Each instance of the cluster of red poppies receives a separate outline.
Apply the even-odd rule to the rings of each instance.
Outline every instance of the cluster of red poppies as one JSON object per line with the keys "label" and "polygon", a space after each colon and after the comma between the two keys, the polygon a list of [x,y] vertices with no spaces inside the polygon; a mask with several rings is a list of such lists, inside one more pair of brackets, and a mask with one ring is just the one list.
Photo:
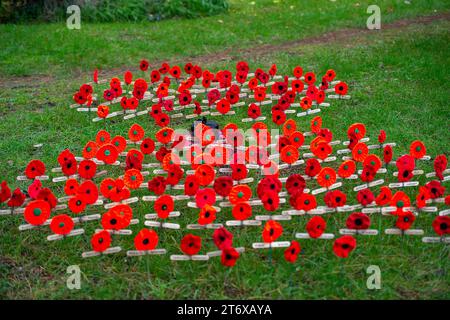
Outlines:
{"label": "cluster of red poppies", "polygon": [[[79,106],[85,105],[89,107],[96,105],[99,118],[107,118],[110,113],[110,105],[118,104],[123,112],[129,111],[148,110],[151,118],[161,127],[169,126],[171,119],[169,113],[173,112],[175,105],[187,110],[192,109],[193,115],[199,115],[213,107],[220,114],[228,114],[233,106],[238,106],[243,97],[253,97],[254,101],[248,105],[247,112],[249,118],[256,119],[262,115],[263,102],[268,98],[276,97],[277,101],[271,108],[272,121],[280,126],[287,119],[286,111],[297,102],[303,110],[311,109],[314,103],[319,105],[323,103],[327,97],[326,93],[333,91],[340,96],[345,96],[348,90],[346,82],[334,81],[336,74],[331,68],[322,76],[320,85],[316,86],[316,76],[314,72],[304,72],[300,65],[294,68],[292,77],[277,75],[277,68],[275,64],[266,72],[260,68],[256,69],[254,73],[250,73],[248,63],[243,61],[237,63],[235,76],[228,70],[221,70],[215,73],[188,62],[184,67],[185,74],[183,74],[179,65],[171,66],[164,62],[161,67],[150,70],[148,61],[142,60],[139,67],[144,76],[133,81],[133,75],[131,71],[125,71],[122,82],[117,76],[109,81],[109,87],[103,90],[103,104],[94,92],[91,84],[83,84],[73,97],[74,102]],[[207,106],[202,107],[203,102],[196,93],[203,93],[207,101]],[[94,71],[93,84],[99,84],[98,71]],[[145,107],[145,100],[154,97],[153,103],[150,107]],[[170,89],[175,81],[175,89]],[[149,76],[149,83],[144,79]],[[131,85],[133,90],[127,90]]]}
{"label": "cluster of red poppies", "polygon": [[[92,247],[95,252],[105,252],[112,244],[111,234],[122,231],[140,221],[134,221],[142,215],[132,204],[152,200],[154,211],[163,228],[165,221],[173,216],[177,201],[188,201],[187,206],[197,209],[200,229],[214,228],[213,239],[222,256],[222,264],[233,267],[240,253],[233,245],[233,234],[216,221],[226,221],[226,208],[230,208],[231,216],[239,223],[266,221],[262,229],[262,239],[271,249],[283,234],[283,221],[297,215],[313,215],[305,226],[307,238],[322,238],[328,225],[322,215],[351,212],[346,221],[346,228],[355,234],[369,229],[371,224],[370,213],[387,214],[396,217],[395,227],[402,232],[411,228],[419,212],[426,211],[428,203],[450,205],[450,197],[445,195],[444,183],[447,179],[447,157],[441,154],[433,159],[434,171],[427,176],[438,178],[418,187],[416,199],[412,201],[405,191],[415,176],[425,174],[416,168],[418,163],[427,159],[425,144],[417,140],[412,143],[408,154],[402,155],[393,163],[393,143],[386,143],[386,133],[381,129],[376,145],[367,145],[366,127],[360,123],[352,124],[347,131],[348,142],[334,141],[331,130],[322,126],[322,118],[318,115],[311,120],[308,132],[302,131],[295,119],[286,119],[297,100],[302,109],[310,109],[314,103],[322,104],[335,77],[334,70],[328,70],[317,88],[315,74],[296,66],[289,86],[289,77],[281,77],[282,81],[275,81],[277,69],[274,64],[267,73],[257,68],[250,80],[248,63],[239,62],[234,81],[231,71],[225,70],[214,73],[188,63],[184,68],[188,78],[182,79],[181,68],[164,64],[158,69],[150,71],[150,83],[143,79],[134,80],[131,71],[124,74],[124,84],[117,78],[112,79],[103,96],[108,102],[118,98],[123,109],[135,109],[142,104],[151,87],[157,95],[158,103],[150,107],[150,114],[161,128],[154,136],[149,136],[141,125],[134,124],[130,127],[127,138],[121,135],[113,136],[106,130],[99,130],[94,140],[86,143],[79,158],[69,150],[62,151],[57,159],[59,166],[51,172],[61,172],[63,176],[53,177],[52,184],[65,183],[65,196],[57,198],[49,187],[44,187],[42,182],[47,171],[44,162],[34,159],[26,166],[24,180],[31,181],[26,194],[18,188],[12,193],[5,181],[1,184],[0,203],[6,202],[12,212],[23,213],[26,222],[33,226],[49,225],[53,233],[69,237],[77,224],[82,222],[88,211],[100,212],[102,230],[95,233],[91,239]],[[194,98],[190,90],[200,82],[209,106],[215,105],[218,112],[225,114],[238,102],[245,83],[256,101],[248,106],[248,116],[254,119],[259,117],[264,109],[261,102],[268,98],[266,92],[272,79],[270,104],[266,109],[275,124],[281,127],[282,135],[273,137],[269,134],[267,125],[260,121],[251,123],[250,134],[257,144],[244,147],[244,135],[236,123],[227,123],[217,134],[209,134],[210,126],[201,122],[197,124],[192,137],[178,135],[174,129],[169,127],[170,117],[161,110],[173,111],[174,100],[167,98],[175,81],[179,106],[188,106]],[[159,237],[153,229],[143,228],[134,237],[135,250],[150,251],[157,248]],[[180,248],[186,256],[195,256],[201,251],[202,237],[188,233],[181,239]],[[333,250],[338,257],[347,257],[356,246],[354,235],[345,234],[334,241]],[[438,214],[432,223],[433,229],[441,238],[450,233],[450,216]],[[73,97],[79,105],[96,102],[92,85],[84,84]],[[293,239],[285,251],[286,261],[295,262],[300,252],[300,244]],[[343,184],[360,179],[362,184],[354,188],[355,194],[347,194],[339,189]],[[388,169],[393,168],[395,163],[397,182],[387,185]],[[339,95],[346,95],[347,85],[337,81],[333,90]],[[100,178],[109,172],[101,168],[124,170],[122,175]],[[269,216],[254,220],[254,212],[267,211]],[[142,72],[147,72],[150,64],[143,60],[140,65]],[[201,101],[196,101],[194,111],[201,113]],[[132,97],[122,95],[133,84]],[[258,181],[255,193],[251,187],[254,177]],[[374,194],[374,186],[380,186],[378,193]],[[333,150],[338,145],[344,145],[343,149]],[[107,115],[109,111],[103,106],[102,112]],[[71,214],[58,214],[67,209]],[[386,179],[374,180],[384,174]],[[95,72],[94,82],[99,83],[97,76]],[[343,154],[342,162],[336,157]],[[319,189],[306,189],[319,185]],[[393,188],[403,188],[394,193]],[[191,138],[199,142],[191,144]],[[270,155],[269,147],[274,146]],[[348,204],[355,198],[356,203]]]}

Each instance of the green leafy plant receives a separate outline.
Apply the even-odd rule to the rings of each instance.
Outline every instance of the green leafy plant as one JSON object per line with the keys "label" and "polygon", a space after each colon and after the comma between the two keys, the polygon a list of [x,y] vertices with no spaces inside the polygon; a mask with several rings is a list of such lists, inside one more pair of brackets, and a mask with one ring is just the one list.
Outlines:
{"label": "green leafy plant", "polygon": [[66,17],[66,8],[70,5],[75,4],[81,7],[82,20],[92,22],[137,21],[155,21],[177,17],[180,18],[195,18],[217,14],[228,10],[229,6],[227,0],[74,0],[38,0],[34,1],[26,0],[19,1],[3,0],[0,7],[0,22],[56,21],[63,21]]}

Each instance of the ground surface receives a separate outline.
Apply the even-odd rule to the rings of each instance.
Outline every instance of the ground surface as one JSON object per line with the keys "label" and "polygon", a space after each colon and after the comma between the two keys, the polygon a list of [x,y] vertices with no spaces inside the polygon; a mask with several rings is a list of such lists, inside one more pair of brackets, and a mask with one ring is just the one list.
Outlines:
{"label": "ground surface", "polygon": [[[102,76],[119,75],[130,67],[133,71],[143,56],[156,64],[164,60],[174,63],[197,62],[211,69],[233,68],[238,60],[247,59],[251,66],[266,68],[276,62],[281,74],[290,72],[298,64],[319,74],[332,67],[350,86],[351,100],[335,102],[322,113],[325,126],[332,130],[336,139],[345,139],[345,129],[354,122],[366,123],[369,137],[375,138],[380,129],[386,130],[389,141],[397,141],[396,155],[406,152],[411,140],[420,139],[425,143],[431,155],[449,152],[449,39],[449,1],[412,1],[412,5],[397,1],[378,1],[382,11],[382,30],[369,32],[365,27],[369,1],[313,1],[259,1],[254,5],[246,1],[234,1],[230,14],[196,20],[175,20],[152,24],[123,24],[83,25],[80,31],[68,31],[64,25],[0,26],[0,119],[0,177],[19,187],[14,180],[31,158],[36,157],[54,165],[57,153],[68,147],[78,153],[86,141],[93,137],[99,128],[86,117],[68,108],[73,93],[81,83],[90,80],[91,71],[96,67],[103,69]],[[450,298],[449,248],[421,244],[420,238],[403,238],[383,235],[361,239],[350,259],[336,259],[331,250],[332,242],[302,241],[303,251],[295,270],[283,261],[282,251],[274,252],[272,265],[268,263],[266,252],[246,252],[228,275],[218,260],[193,264],[171,263],[167,257],[128,259],[121,255],[82,260],[79,253],[89,249],[88,240],[81,238],[49,243],[42,231],[19,232],[17,227],[23,220],[19,217],[0,217],[0,298],[134,298],[154,299],[169,298],[316,298],[321,299]],[[66,267],[73,264],[79,264],[83,273],[81,291],[71,291],[66,288]],[[377,264],[382,270],[382,290],[366,289],[366,267]],[[236,230],[237,244],[248,246],[260,238],[259,230]],[[305,226],[306,218],[300,217],[286,226],[285,237],[290,238]],[[113,134],[124,134],[132,122],[117,122],[108,126]],[[175,232],[162,235],[169,247],[175,248],[181,234]],[[431,234],[431,216],[418,219],[416,226]],[[329,220],[331,233],[346,220],[342,217],[333,217]],[[392,225],[393,219],[373,220],[383,229]],[[155,132],[147,120],[138,119],[147,131]],[[131,248],[131,239],[120,239],[117,244]],[[309,119],[299,119],[299,124],[306,132]],[[33,151],[33,143],[45,143],[40,151]],[[185,222],[191,223],[195,213],[187,212]],[[139,214],[147,213],[151,209],[143,207]],[[432,170],[429,164],[423,164],[427,172]],[[231,119],[220,119],[222,125]]]}

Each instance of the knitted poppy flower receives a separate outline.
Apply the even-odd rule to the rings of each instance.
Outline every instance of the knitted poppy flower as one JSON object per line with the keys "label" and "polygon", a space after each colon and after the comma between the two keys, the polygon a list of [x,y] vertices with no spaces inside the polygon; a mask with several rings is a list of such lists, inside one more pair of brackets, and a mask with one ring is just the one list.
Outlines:
{"label": "knitted poppy flower", "polygon": [[110,133],[104,130],[101,130],[97,132],[96,137],[96,143],[100,146],[110,143],[111,139],[111,137]]}
{"label": "knitted poppy flower", "polygon": [[377,171],[376,171],[375,167],[369,164],[370,165],[364,165],[363,168],[362,172],[360,177],[362,181],[367,183],[373,181],[375,177]]}
{"label": "knitted poppy flower", "polygon": [[325,143],[328,144],[326,140],[322,137],[318,135],[310,142],[310,149],[313,153],[316,152],[317,154],[322,153],[319,151],[318,153],[316,149],[318,149],[321,143]]}
{"label": "knitted poppy flower", "polygon": [[149,62],[147,60],[143,59],[143,61],[142,59],[139,65],[140,70],[145,71],[147,71],[149,66]]}
{"label": "knitted poppy flower", "polygon": [[20,207],[25,201],[26,196],[25,195],[20,189],[21,188],[16,188],[13,192],[11,196],[11,197],[7,203],[8,207]]}
{"label": "knitted poppy flower", "polygon": [[434,169],[437,177],[441,180],[443,180],[443,173],[446,169],[447,165],[447,157],[443,154],[436,156],[436,158],[434,160]]}
{"label": "knitted poppy flower", "polygon": [[364,160],[363,162],[363,166],[367,166],[368,165],[373,166],[373,167],[376,173],[381,167],[381,161],[379,157],[377,155],[373,154],[369,154]]}
{"label": "knitted poppy flower", "polygon": [[298,241],[293,240],[292,242],[291,240],[291,244],[284,252],[284,256],[286,261],[292,263],[294,263],[297,259],[301,251],[300,245],[298,242]]}
{"label": "knitted poppy flower", "polygon": [[285,112],[284,112],[280,110],[274,110],[276,111],[272,111],[272,120],[275,124],[279,125],[283,124],[286,120],[286,116]]}
{"label": "knitted poppy flower", "polygon": [[306,186],[306,182],[302,175],[298,174],[293,174],[288,177],[288,178],[285,185],[286,189],[290,195],[294,194],[298,192],[303,192]]}
{"label": "knitted poppy flower", "polygon": [[155,145],[154,141],[150,138],[147,138],[143,139],[141,144],[140,147],[141,152],[145,155],[151,154],[154,150],[155,149]]}
{"label": "knitted poppy flower", "polygon": [[51,221],[50,225],[50,229],[51,229],[53,233],[60,235],[66,235],[70,233],[73,229],[74,228],[74,224],[73,219],[69,216],[65,214],[59,214],[61,215],[54,216]]}
{"label": "knitted poppy flower", "polygon": [[91,245],[94,251],[98,252],[102,252],[109,248],[111,244],[111,236],[109,232],[105,230],[96,233],[92,236],[91,241]]}
{"label": "knitted poppy flower", "polygon": [[243,164],[231,164],[230,166],[232,170],[232,179],[238,181],[245,179],[247,176],[248,171],[247,167]]}
{"label": "knitted poppy flower", "polygon": [[329,82],[333,81],[336,75],[335,71],[332,69],[330,69],[326,72],[325,77],[328,82]]}
{"label": "knitted poppy flower", "polygon": [[317,204],[315,196],[311,194],[298,192],[291,196],[290,201],[291,204],[296,210],[300,210],[309,211],[316,208]]}
{"label": "knitted poppy flower", "polygon": [[283,133],[284,136],[288,137],[294,132],[297,130],[297,125],[294,119],[288,119],[283,125],[282,129]]}
{"label": "knitted poppy flower", "polygon": [[349,138],[353,137],[358,141],[364,137],[366,133],[366,128],[364,124],[360,123],[355,123],[351,125],[350,125],[347,131],[347,134]]}
{"label": "knitted poppy flower", "polygon": [[316,178],[319,185],[323,187],[327,187],[327,188],[336,182],[336,174],[335,170],[329,167],[325,167],[321,169]]}
{"label": "knitted poppy flower", "polygon": [[353,160],[357,161],[358,162],[363,162],[367,156],[368,154],[368,148],[366,144],[362,142],[359,142],[354,146],[352,150],[352,154]]}
{"label": "knitted poppy flower", "polygon": [[161,195],[165,192],[166,186],[165,178],[162,176],[155,176],[155,177],[148,181],[148,189],[156,195]]}
{"label": "knitted poppy flower", "polygon": [[172,128],[166,127],[161,129],[156,133],[156,135],[155,136],[157,140],[158,141],[163,144],[167,144],[170,142],[171,142],[174,131]]}
{"label": "knitted poppy flower", "polygon": [[318,216],[315,216],[310,219],[306,225],[306,230],[311,238],[319,238],[324,232],[326,228],[326,222],[322,217]]}
{"label": "knitted poppy flower", "polygon": [[261,198],[265,192],[269,191],[271,192],[275,192],[277,195],[282,189],[282,185],[281,181],[277,178],[273,177],[265,177],[258,183],[257,190],[257,194],[259,198]]}
{"label": "knitted poppy flower", "polygon": [[281,224],[273,220],[268,220],[270,221],[267,221],[264,227],[262,234],[263,241],[266,243],[270,243],[275,241],[282,235],[283,231]]}
{"label": "knitted poppy flower", "polygon": [[[9,199],[11,196],[11,191],[6,181],[2,181],[2,182],[0,186],[0,203],[2,203]],[[38,179],[37,181],[39,181]]]}
{"label": "knitted poppy flower", "polygon": [[386,132],[384,130],[380,130],[378,137],[378,141],[381,145],[382,144],[385,142],[386,138]]}
{"label": "knitted poppy flower", "polygon": [[356,170],[356,165],[354,161],[352,160],[346,160],[340,165],[338,171],[338,175],[342,178],[347,178],[354,174]]}
{"label": "knitted poppy flower", "polygon": [[184,194],[190,196],[194,196],[199,188],[199,185],[197,180],[194,175],[188,175],[187,177],[186,175],[184,186]]}
{"label": "knitted poppy flower", "polygon": [[300,102],[300,106],[303,110],[307,110],[311,108],[312,106],[312,99],[310,97],[306,96],[302,98]]}
{"label": "knitted poppy flower", "polygon": [[297,79],[291,82],[291,86],[292,90],[296,93],[300,93],[302,92],[304,88],[304,84],[301,80]]}
{"label": "knitted poppy flower", "polygon": [[100,191],[102,195],[106,198],[109,198],[109,193],[110,193],[112,189],[116,187],[115,180],[111,178],[107,178],[103,180],[100,185]]}
{"label": "knitted poppy flower", "polygon": [[430,199],[430,195],[428,189],[424,186],[420,186],[419,189],[419,191],[416,197],[416,207],[418,208],[422,208],[426,206],[426,201]]}
{"label": "knitted poppy flower", "polygon": [[279,177],[279,170],[278,163],[275,163],[277,162],[270,160],[272,161],[270,161],[263,165],[262,170],[262,175],[266,177],[277,178]]}
{"label": "knitted poppy flower", "polygon": [[131,141],[136,142],[141,140],[144,138],[145,132],[143,128],[139,125],[137,124],[133,124],[130,128],[128,132],[128,136]]}
{"label": "knitted poppy flower", "polygon": [[133,216],[133,214],[132,210],[130,206],[126,204],[120,204],[111,208],[108,212],[113,216],[117,217],[118,219],[117,221],[119,225],[118,225],[117,229],[122,229],[128,227],[130,223]]}
{"label": "knitted poppy flower", "polygon": [[366,214],[358,212],[354,212],[356,213],[353,213],[347,218],[346,223],[347,228],[349,229],[364,230],[369,228],[370,226],[370,219]]}
{"label": "knitted poppy flower", "polygon": [[26,221],[30,224],[35,225],[42,225],[50,216],[51,208],[48,202],[47,202],[43,200],[34,200],[30,202],[29,202],[25,208],[24,213],[24,217]]}
{"label": "knitted poppy flower", "polygon": [[42,188],[39,192],[36,198],[48,202],[50,206],[52,209],[56,207],[58,201],[57,200],[57,199],[53,193],[49,188]]}
{"label": "knitted poppy flower", "polygon": [[91,160],[82,160],[79,165],[78,168],[78,173],[82,179],[91,179],[95,176],[97,168],[97,166],[95,162]]}
{"label": "knitted poppy flower", "polygon": [[315,73],[313,72],[306,72],[304,76],[304,80],[307,84],[312,85],[314,84],[316,80]]}
{"label": "knitted poppy flower", "polygon": [[94,158],[96,156],[97,150],[97,143],[93,141],[89,141],[85,146],[82,151],[82,154],[83,158],[88,159]]}
{"label": "knitted poppy flower", "polygon": [[436,216],[432,223],[432,226],[434,230],[437,235],[442,236],[449,234],[450,234],[450,217],[448,216]]}
{"label": "knitted poppy flower", "polygon": [[291,164],[297,161],[299,157],[299,152],[297,148],[295,146],[291,145],[287,145],[281,150],[280,155],[280,159],[284,162],[288,164]]}
{"label": "knitted poppy flower", "polygon": [[106,105],[99,105],[97,108],[97,113],[98,117],[104,119],[108,116],[109,112],[109,107]]}
{"label": "knitted poppy flower", "polygon": [[154,209],[160,218],[165,219],[168,217],[170,212],[173,212],[174,208],[174,202],[173,198],[169,195],[161,195],[154,203]]}
{"label": "knitted poppy flower", "polygon": [[213,239],[214,243],[219,250],[223,250],[232,246],[233,242],[233,234],[223,227],[216,229],[213,234]]}
{"label": "knitted poppy flower", "polygon": [[146,229],[148,228],[144,228],[139,231],[134,239],[134,243],[136,250],[142,251],[141,250],[147,251],[152,250],[153,250],[157,247],[159,239],[158,235],[154,230]]}
{"label": "knitted poppy flower", "polygon": [[163,127],[168,126],[170,123],[170,117],[165,113],[161,113],[153,119],[155,119],[155,122],[158,126]]}
{"label": "knitted poppy flower", "polygon": [[83,212],[86,207],[87,204],[83,195],[79,195],[77,194],[69,199],[68,204],[68,206],[71,212],[77,214]]}
{"label": "knitted poppy flower", "polygon": [[203,165],[198,166],[196,170],[195,171],[195,176],[200,186],[206,186],[210,184],[214,179],[215,178],[215,174],[214,170],[211,166],[206,164],[201,164]]}
{"label": "knitted poppy flower", "polygon": [[430,196],[431,199],[435,199],[443,196],[445,192],[445,188],[440,182],[436,180],[433,180],[429,182],[424,186],[428,189]]}
{"label": "knitted poppy flower", "polygon": [[252,216],[252,207],[246,202],[241,202],[236,204],[235,204],[232,209],[232,216],[237,220],[246,220]]}
{"label": "knitted poppy flower", "polygon": [[[75,155],[68,149],[66,149],[60,153],[57,158],[59,165],[63,167],[62,169],[64,170],[64,165],[65,163],[74,161],[75,163],[75,170],[74,170],[71,172],[65,173],[66,175],[70,175],[75,173],[76,172],[76,168],[77,162],[76,164]],[[72,169],[69,165],[67,169],[68,170]]]}
{"label": "knitted poppy flower", "polygon": [[335,208],[340,207],[345,205],[346,201],[346,194],[339,190],[331,190],[333,191],[328,191],[324,197],[324,201],[327,206],[331,208]]}
{"label": "knitted poppy flower", "polygon": [[124,175],[123,180],[126,186],[130,189],[138,189],[143,181],[143,177],[140,171],[136,169],[130,169],[126,171]]}
{"label": "knitted poppy flower", "polygon": [[393,156],[393,149],[391,145],[385,145],[383,151],[383,162],[387,164],[388,163],[392,160]]}
{"label": "knitted poppy flower", "polygon": [[216,108],[218,112],[222,113],[220,114],[225,114],[229,112],[230,110],[230,102],[225,98],[220,100],[216,103]]}
{"label": "knitted poppy flower", "polygon": [[315,177],[321,170],[322,169],[320,164],[318,160],[314,158],[311,158],[307,160],[305,166],[305,174],[311,177]]}
{"label": "knitted poppy flower", "polygon": [[144,157],[142,153],[136,149],[130,149],[127,154],[125,160],[125,165],[126,163],[125,170],[134,169],[136,169],[140,171],[142,170],[143,161],[143,157]]}
{"label": "knitted poppy flower", "polygon": [[178,184],[182,178],[184,173],[180,165],[174,164],[170,165],[169,165],[167,169],[167,174],[166,183],[173,186],[174,185]]}
{"label": "knitted poppy flower", "polygon": [[397,209],[393,214],[397,215],[403,212],[403,208],[405,207],[409,207],[411,204],[410,199],[405,192],[401,191],[397,191],[392,197],[390,201],[390,206],[396,207]]}
{"label": "knitted poppy flower", "polygon": [[198,221],[199,224],[201,225],[205,225],[210,224],[214,222],[216,218],[216,209],[213,207],[209,205],[204,205],[200,210]]}
{"label": "knitted poppy flower", "polygon": [[396,160],[396,164],[397,168],[399,171],[404,170],[412,171],[415,167],[415,161],[413,157],[409,155],[403,155]]}
{"label": "knitted poppy flower", "polygon": [[195,199],[197,207],[201,208],[206,205],[210,205],[212,206],[216,201],[216,195],[215,191],[211,188],[206,188],[204,189],[199,189],[195,195]]}
{"label": "knitted poppy flower", "polygon": [[251,103],[248,108],[247,114],[249,118],[255,119],[261,116],[261,108],[257,105],[255,103]]}
{"label": "knitted poppy flower", "polygon": [[119,179],[114,180],[114,186],[108,193],[108,197],[111,201],[115,202],[119,202],[123,200],[128,199],[130,195],[130,191],[125,185],[123,180],[119,178]]}
{"label": "knitted poppy flower", "polygon": [[127,146],[127,142],[125,138],[119,135],[117,136],[116,136],[111,140],[111,144],[116,148],[118,153],[124,152]]}
{"label": "knitted poppy flower", "polygon": [[162,162],[165,156],[171,152],[172,151],[164,146],[161,146],[155,154],[155,159],[156,157],[157,161]]}
{"label": "knitted poppy flower", "polygon": [[221,258],[221,261],[222,265],[229,267],[233,267],[236,263],[236,262],[240,255],[238,251],[232,247],[228,247],[222,250]]}
{"label": "knitted poppy flower", "polygon": [[292,145],[297,148],[298,148],[303,145],[304,141],[304,136],[301,132],[295,131],[289,136],[289,140],[291,144]]}
{"label": "knitted poppy flower", "polygon": [[78,195],[82,196],[86,204],[94,204],[98,199],[98,189],[95,183],[90,180],[86,180],[88,181],[85,181],[78,187],[77,192]]}
{"label": "knitted poppy flower", "polygon": [[25,170],[25,176],[29,179],[34,179],[34,178],[39,176],[44,175],[46,170],[45,165],[42,161],[38,160],[31,160],[28,164]]}
{"label": "knitted poppy flower", "polygon": [[302,76],[303,72],[303,71],[302,67],[298,66],[297,66],[293,69],[293,73],[294,77],[296,77],[298,79]]}
{"label": "knitted poppy flower", "polygon": [[401,230],[407,230],[411,227],[415,220],[415,217],[413,213],[409,211],[402,211],[402,212],[398,214],[397,220],[396,223],[396,227]]}
{"label": "knitted poppy flower", "polygon": [[111,210],[103,214],[101,221],[102,227],[107,230],[121,230],[123,225],[122,218],[116,211],[111,211]]}
{"label": "knitted poppy flower", "polygon": [[101,147],[98,150],[96,154],[96,158],[101,161],[105,162],[107,164],[113,164],[117,159],[119,154],[116,148],[111,144],[106,144]]}
{"label": "knitted poppy flower", "polygon": [[353,237],[349,235],[345,235],[336,239],[334,242],[333,247],[333,251],[335,255],[341,258],[347,258],[352,251],[356,248],[356,239]]}
{"label": "knitted poppy flower", "polygon": [[312,119],[310,124],[311,130],[314,133],[318,134],[320,131],[322,127],[322,118],[319,116],[317,116]]}
{"label": "knitted poppy flower", "polygon": [[392,191],[387,186],[383,186],[380,188],[380,192],[379,194],[376,198],[375,200],[377,205],[382,206],[383,206],[389,203],[392,197]]}
{"label": "knitted poppy flower", "polygon": [[[29,186],[27,192],[28,190],[28,194],[32,199],[36,199],[40,190],[42,189],[42,183],[41,181],[36,179]],[[4,201],[3,198],[2,194],[3,192],[2,188],[4,187],[0,186],[0,203]]]}
{"label": "knitted poppy flower", "polygon": [[251,198],[252,192],[251,188],[247,185],[237,185],[233,187],[232,188],[229,194],[229,199],[230,203],[234,204],[247,201]]}
{"label": "knitted poppy flower", "polygon": [[270,212],[274,211],[279,208],[278,207],[280,202],[279,197],[277,193],[273,191],[268,190],[261,195],[261,200],[263,204],[264,209]]}
{"label": "knitted poppy flower", "polygon": [[325,141],[319,141],[316,146],[317,147],[312,147],[311,145],[311,150],[316,157],[322,160],[326,159],[332,152],[332,147]]}
{"label": "knitted poppy flower", "polygon": [[418,140],[416,140],[411,143],[409,151],[411,156],[417,159],[419,159],[424,157],[426,153],[426,148],[423,142]]}
{"label": "knitted poppy flower", "polygon": [[233,181],[231,177],[227,176],[220,176],[222,177],[217,177],[214,182],[213,188],[217,194],[223,197],[227,197],[229,194],[233,186]]}
{"label": "knitted poppy flower", "polygon": [[202,242],[200,237],[192,234],[188,234],[182,238],[180,245],[182,252],[186,254],[187,255],[194,255],[198,253],[200,251]]}
{"label": "knitted poppy flower", "polygon": [[[61,168],[62,171],[64,175],[69,176],[74,175],[77,171],[77,162],[74,156],[71,157],[66,159],[65,159],[60,162]],[[85,160],[88,161],[90,160]]]}
{"label": "knitted poppy flower", "polygon": [[369,189],[364,189],[357,192],[357,200],[361,205],[366,206],[374,201],[375,198],[371,190]]}

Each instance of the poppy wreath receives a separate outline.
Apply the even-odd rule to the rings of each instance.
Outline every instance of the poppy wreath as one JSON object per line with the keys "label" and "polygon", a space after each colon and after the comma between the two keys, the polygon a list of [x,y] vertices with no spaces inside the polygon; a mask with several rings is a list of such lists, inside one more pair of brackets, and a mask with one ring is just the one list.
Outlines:
{"label": "poppy wreath", "polygon": [[[369,209],[391,209],[380,219],[390,219],[392,226],[404,232],[418,225],[442,238],[450,234],[450,221],[447,215],[437,215],[425,226],[422,213],[430,203],[442,209],[449,207],[447,157],[444,153],[431,158],[424,143],[418,139],[411,142],[405,154],[394,154],[394,144],[388,142],[388,130],[381,130],[375,137],[376,144],[371,146],[365,124],[356,122],[341,132],[332,132],[317,114],[306,122],[290,118],[288,110],[299,108],[310,111],[334,96],[346,96],[351,89],[345,82],[336,80],[336,72],[331,69],[321,76],[297,66],[287,75],[277,75],[277,66],[273,65],[266,71],[259,68],[252,72],[246,61],[237,62],[236,70],[222,70],[215,73],[194,64],[153,66],[144,59],[139,65],[139,78],[129,70],[121,77],[100,81],[96,70],[92,82],[82,84],[73,96],[75,107],[97,108],[98,117],[103,119],[123,114],[124,118],[137,120],[124,132],[100,128],[96,135],[82,145],[61,151],[53,164],[33,159],[26,165],[16,187],[10,187],[6,180],[0,183],[0,204],[2,213],[17,212],[23,215],[24,222],[43,232],[65,235],[71,233],[78,218],[87,212],[100,214],[100,219],[90,223],[102,229],[89,234],[92,249],[97,252],[106,251],[117,239],[109,232],[129,228],[134,235],[128,243],[130,249],[149,251],[161,246],[172,252],[182,251],[186,256],[198,255],[208,244],[208,237],[221,252],[221,264],[231,268],[239,261],[241,254],[235,247],[236,243],[250,249],[252,244],[242,242],[248,237],[240,237],[239,229],[215,228],[199,228],[194,234],[183,231],[176,248],[156,229],[142,228],[146,206],[142,201],[154,201],[150,206],[160,219],[167,219],[177,206],[184,220],[206,226],[219,223],[226,226],[227,220],[248,221],[260,211],[275,214],[290,210],[305,212],[324,211],[320,216],[306,216],[300,220],[269,220],[256,226],[263,241],[269,243],[285,240],[289,243],[284,252],[285,261],[294,264],[309,243],[290,239],[290,228],[305,230],[311,239],[323,238],[324,231],[342,228],[364,230],[375,225]],[[205,110],[218,111],[222,120],[239,107],[250,120],[241,124],[230,122],[220,128],[217,136],[208,134],[211,124],[204,120],[194,126],[190,137],[179,136],[171,123],[177,112],[195,118]],[[345,235],[335,239],[328,252],[341,258],[356,257],[361,249],[356,247],[366,239],[358,233],[354,236]],[[246,146],[243,131],[248,130],[256,145]],[[405,183],[414,183],[421,170],[429,172],[417,184],[407,188]],[[357,191],[352,188],[336,187],[340,181],[343,186],[353,186],[364,181],[365,187]],[[279,128],[281,134],[274,138],[265,132],[270,127]],[[323,196],[310,191],[319,187],[326,190]],[[339,210],[344,219],[328,219]],[[137,119],[140,114],[148,116],[144,122]],[[254,168],[262,169],[263,177],[255,173]],[[371,183],[382,178],[382,183],[372,187]],[[335,137],[344,138],[343,144],[337,144]],[[214,145],[223,139],[227,146]],[[354,206],[355,210],[342,210]]]}

